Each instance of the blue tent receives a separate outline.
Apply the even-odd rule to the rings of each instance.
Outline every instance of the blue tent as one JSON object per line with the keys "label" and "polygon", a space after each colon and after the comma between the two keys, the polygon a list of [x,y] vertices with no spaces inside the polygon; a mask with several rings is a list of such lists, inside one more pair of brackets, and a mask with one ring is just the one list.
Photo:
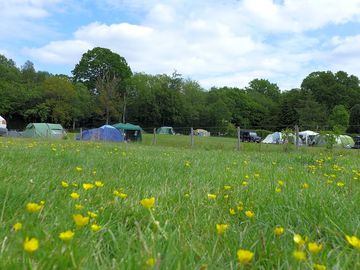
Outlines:
{"label": "blue tent", "polygon": [[120,131],[113,127],[109,125],[104,125],[99,128],[87,130],[84,130],[81,135],[82,135],[80,139],[80,134],[76,136],[76,140],[98,140],[107,141],[122,142],[124,141],[124,137],[122,133]]}

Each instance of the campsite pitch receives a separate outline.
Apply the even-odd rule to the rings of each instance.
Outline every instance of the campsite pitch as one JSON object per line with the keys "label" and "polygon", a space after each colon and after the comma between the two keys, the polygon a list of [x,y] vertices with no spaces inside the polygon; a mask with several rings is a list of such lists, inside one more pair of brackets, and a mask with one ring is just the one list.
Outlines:
{"label": "campsite pitch", "polygon": [[0,269],[360,269],[360,160],[358,151],[336,149],[331,152],[321,148],[283,151],[282,147],[243,144],[240,152],[234,151],[235,140],[216,138],[196,138],[195,149],[189,149],[187,137],[175,136],[159,137],[156,146],[150,146],[152,136],[148,135],[141,144],[126,144],[65,141],[38,141],[30,139],[18,139],[0,138],[0,210]]}

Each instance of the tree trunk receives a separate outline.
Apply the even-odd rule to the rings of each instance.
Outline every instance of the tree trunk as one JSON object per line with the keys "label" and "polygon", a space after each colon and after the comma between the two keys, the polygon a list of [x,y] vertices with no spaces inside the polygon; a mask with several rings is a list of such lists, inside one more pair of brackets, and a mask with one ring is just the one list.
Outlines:
{"label": "tree trunk", "polygon": [[74,118],[73,121],[72,130],[74,131],[76,126],[76,122]]}
{"label": "tree trunk", "polygon": [[126,92],[124,92],[124,96],[123,101],[124,102],[123,107],[123,113],[122,122],[125,123],[126,119]]}

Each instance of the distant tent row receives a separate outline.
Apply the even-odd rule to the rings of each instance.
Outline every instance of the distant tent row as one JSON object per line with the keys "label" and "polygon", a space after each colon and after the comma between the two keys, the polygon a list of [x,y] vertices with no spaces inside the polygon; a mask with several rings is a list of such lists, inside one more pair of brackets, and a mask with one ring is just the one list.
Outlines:
{"label": "distant tent row", "polygon": [[[325,145],[326,141],[324,136],[312,131],[308,130],[301,132],[299,132],[299,144],[302,145]],[[354,147],[354,139],[347,135],[338,135],[340,136],[336,136],[335,141],[336,145],[340,147],[350,148]],[[269,144],[280,144],[284,143],[283,133],[279,132],[275,132],[273,133],[268,135],[262,142],[262,143]],[[295,143],[295,135],[291,134],[290,135],[290,141],[288,142]]]}
{"label": "distant tent row", "polygon": [[118,123],[114,125],[105,125],[98,128],[86,130],[82,131],[82,133],[76,136],[76,140],[89,140],[110,141],[114,142],[135,141],[142,141],[142,128],[139,126],[127,123],[126,124]]}

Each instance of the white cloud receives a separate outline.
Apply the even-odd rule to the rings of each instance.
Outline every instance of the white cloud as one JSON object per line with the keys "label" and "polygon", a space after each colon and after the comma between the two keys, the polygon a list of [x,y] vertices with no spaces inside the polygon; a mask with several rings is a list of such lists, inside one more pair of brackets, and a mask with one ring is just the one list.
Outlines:
{"label": "white cloud", "polygon": [[[80,59],[82,53],[91,48],[97,46],[109,48],[125,57],[134,71],[143,71],[149,73],[170,73],[175,69],[187,77],[199,80],[205,87],[227,85],[245,86],[252,78],[265,77],[287,88],[299,86],[299,79],[312,70],[315,61],[327,61],[321,48],[323,44],[319,39],[307,36],[305,31],[317,29],[330,24],[341,24],[358,20],[360,12],[360,1],[348,0],[346,4],[332,0],[285,0],[281,5],[269,0],[215,1],[148,0],[106,0],[112,8],[127,9],[141,9],[145,14],[139,23],[118,23],[108,24],[96,22],[79,27],[69,39],[53,41],[40,48],[26,48],[23,52],[32,57],[32,60],[52,64],[65,64],[74,66]],[[332,53],[336,55],[344,54],[357,40],[342,40],[338,38],[328,39],[328,47],[338,46]]]}
{"label": "white cloud", "polygon": [[323,60],[327,63],[329,68],[333,70],[342,70],[352,74],[360,75],[359,54],[360,56],[360,33],[359,35],[351,36],[343,38],[335,37],[333,39],[333,43],[337,46],[327,54],[323,54]]}

